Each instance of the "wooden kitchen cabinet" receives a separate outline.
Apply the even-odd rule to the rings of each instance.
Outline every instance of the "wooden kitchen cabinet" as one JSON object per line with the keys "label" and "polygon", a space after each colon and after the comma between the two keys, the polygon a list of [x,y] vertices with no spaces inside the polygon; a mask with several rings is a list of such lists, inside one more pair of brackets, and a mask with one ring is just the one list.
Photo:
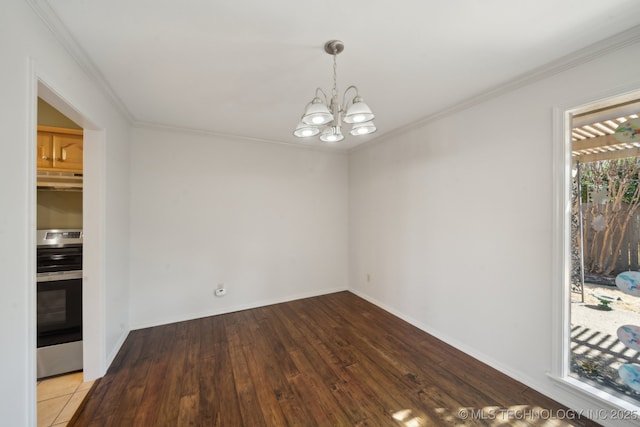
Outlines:
{"label": "wooden kitchen cabinet", "polygon": [[46,126],[38,126],[37,139],[37,170],[61,171],[82,173],[83,167],[83,130],[59,128]]}

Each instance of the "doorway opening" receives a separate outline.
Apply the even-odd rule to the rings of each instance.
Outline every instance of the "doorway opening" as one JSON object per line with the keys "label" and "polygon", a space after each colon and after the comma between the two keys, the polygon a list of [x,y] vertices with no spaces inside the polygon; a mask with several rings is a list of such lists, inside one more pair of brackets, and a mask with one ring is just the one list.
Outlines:
{"label": "doorway opening", "polygon": [[[33,77],[34,87],[33,98],[30,98],[31,108],[30,128],[33,133],[33,143],[37,144],[38,111],[37,104],[44,102],[66,118],[67,122],[46,123],[55,129],[43,129],[55,133],[61,128],[69,127],[69,121],[79,127],[65,133],[82,133],[82,158],[79,162],[82,169],[82,196],[73,193],[77,191],[78,183],[73,170],[52,171],[48,176],[39,176],[32,182],[52,187],[68,186],[66,191],[55,194],[62,195],[62,200],[47,200],[55,195],[51,188],[39,195],[35,184],[32,188],[31,211],[33,228],[32,253],[36,254],[36,231],[38,222],[43,220],[38,204],[44,201],[55,204],[45,214],[44,221],[62,222],[60,226],[67,228],[80,227],[83,232],[81,280],[82,284],[82,341],[81,372],[75,374],[74,380],[91,381],[103,375],[105,370],[103,297],[104,291],[104,250],[103,246],[104,214],[104,130],[98,126],[34,73]],[[30,376],[30,395],[33,396],[31,413],[40,415],[36,404],[37,376],[36,336],[37,316],[37,286],[35,279],[30,293],[32,302],[29,315],[33,333],[30,342],[28,358],[33,362],[33,370]],[[77,169],[77,151],[68,145],[74,139],[63,137],[57,141],[66,145],[66,157],[60,156],[61,163],[71,169]],[[31,169],[35,179],[38,170],[37,159],[43,155],[34,147]],[[64,205],[70,215],[62,215],[58,204]]]}

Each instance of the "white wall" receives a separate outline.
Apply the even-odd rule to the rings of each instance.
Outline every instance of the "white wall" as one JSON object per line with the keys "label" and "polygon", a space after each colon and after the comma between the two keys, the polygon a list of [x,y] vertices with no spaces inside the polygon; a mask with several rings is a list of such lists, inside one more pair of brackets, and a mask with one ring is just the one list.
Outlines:
{"label": "white wall", "polygon": [[552,283],[559,284],[552,276],[552,143],[552,110],[553,106],[579,105],[589,99],[594,100],[618,87],[640,86],[640,45],[634,44],[598,59],[424,125],[419,128],[353,152],[350,157],[350,284],[355,292],[387,308],[426,330],[546,394],[568,403],[577,401],[552,384],[546,375],[552,367],[551,329]]}
{"label": "white wall", "polygon": [[[131,168],[131,320],[133,329],[346,289],[348,285],[348,212],[347,155],[294,147],[145,128],[133,130]],[[213,292],[219,283],[224,283],[229,291],[224,297],[214,297]]]}
{"label": "white wall", "polygon": [[90,349],[99,361],[92,368],[94,375],[101,374],[128,328],[127,266],[128,202],[128,124],[60,45],[24,0],[3,0],[0,16],[0,52],[2,59],[0,70],[0,112],[1,144],[4,161],[0,171],[0,283],[3,293],[0,303],[0,335],[2,339],[2,362],[0,366],[0,410],[3,424],[19,426],[35,425],[35,331],[35,144],[37,78],[41,79],[61,98],[85,117],[84,126],[94,126],[102,137],[101,142],[85,149],[85,162],[94,172],[89,178],[95,188],[92,227],[102,236],[87,236],[105,250],[98,261],[101,269],[96,276],[90,277],[89,294],[99,294],[103,306],[95,308],[91,336],[96,348]]}

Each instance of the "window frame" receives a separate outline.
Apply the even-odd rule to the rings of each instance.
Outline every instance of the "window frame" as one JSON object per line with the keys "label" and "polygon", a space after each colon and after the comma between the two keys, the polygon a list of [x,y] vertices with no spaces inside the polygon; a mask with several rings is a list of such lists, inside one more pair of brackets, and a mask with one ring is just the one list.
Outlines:
{"label": "window frame", "polygon": [[552,165],[553,199],[551,268],[552,278],[551,296],[552,352],[551,370],[547,375],[556,385],[578,400],[574,400],[576,409],[593,410],[594,407],[600,409],[633,411],[640,414],[640,404],[636,405],[570,376],[571,328],[570,320],[571,310],[570,276],[571,272],[571,233],[570,218],[572,205],[571,194],[571,132],[573,116],[582,113],[619,104],[634,99],[640,99],[640,88],[636,86],[612,90],[607,94],[553,107],[553,117],[552,126],[553,134]]}

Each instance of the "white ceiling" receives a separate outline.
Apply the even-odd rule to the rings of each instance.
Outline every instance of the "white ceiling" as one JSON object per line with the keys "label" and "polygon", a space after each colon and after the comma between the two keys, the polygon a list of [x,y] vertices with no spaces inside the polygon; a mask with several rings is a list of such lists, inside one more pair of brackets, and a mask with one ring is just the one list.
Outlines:
{"label": "white ceiling", "polygon": [[294,0],[250,1],[228,0],[29,0],[73,53],[104,86],[135,123],[154,124],[286,143],[323,145],[318,139],[300,140],[291,134],[317,86],[330,93],[332,81],[332,58],[322,50],[327,39],[344,40],[346,50],[337,57],[339,91],[354,83],[376,115],[377,133],[364,137],[347,136],[336,148],[349,148],[396,130],[520,78],[567,55],[640,24],[640,2],[636,0],[380,0],[316,1]]}

